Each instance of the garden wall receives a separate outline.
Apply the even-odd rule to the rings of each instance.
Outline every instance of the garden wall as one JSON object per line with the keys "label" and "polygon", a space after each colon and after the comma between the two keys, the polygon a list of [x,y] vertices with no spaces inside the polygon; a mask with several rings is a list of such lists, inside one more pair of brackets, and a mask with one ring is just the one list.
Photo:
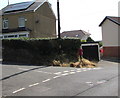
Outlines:
{"label": "garden wall", "polygon": [[3,63],[9,62],[14,63],[28,64],[41,65],[51,65],[52,61],[55,60],[61,60],[59,61],[63,62],[77,61],[77,52],[80,46],[80,40],[78,39],[49,39],[29,40],[11,39],[13,40],[6,39],[4,40],[2,40],[2,53]]}

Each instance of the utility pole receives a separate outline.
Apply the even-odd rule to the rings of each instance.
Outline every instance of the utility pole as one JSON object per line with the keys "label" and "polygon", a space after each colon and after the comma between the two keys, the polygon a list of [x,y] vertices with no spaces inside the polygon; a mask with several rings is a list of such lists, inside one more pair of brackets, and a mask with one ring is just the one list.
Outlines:
{"label": "utility pole", "polygon": [[58,39],[61,39],[60,32],[61,27],[60,26],[60,17],[59,4],[59,0],[57,0],[57,8],[58,20]]}

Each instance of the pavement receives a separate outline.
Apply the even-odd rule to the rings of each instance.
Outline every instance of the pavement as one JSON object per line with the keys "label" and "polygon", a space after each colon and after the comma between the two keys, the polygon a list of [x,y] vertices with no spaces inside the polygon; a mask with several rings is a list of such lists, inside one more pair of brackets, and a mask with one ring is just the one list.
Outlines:
{"label": "pavement", "polygon": [[5,96],[67,96],[71,97],[82,96],[118,96],[118,76],[119,78],[118,71],[118,62],[107,60],[104,59],[99,62],[97,67],[95,68],[82,68],[62,67],[44,66],[40,66],[30,65],[32,66],[26,65],[17,65],[3,64],[2,67],[2,77],[0,81],[2,81],[2,95]]}

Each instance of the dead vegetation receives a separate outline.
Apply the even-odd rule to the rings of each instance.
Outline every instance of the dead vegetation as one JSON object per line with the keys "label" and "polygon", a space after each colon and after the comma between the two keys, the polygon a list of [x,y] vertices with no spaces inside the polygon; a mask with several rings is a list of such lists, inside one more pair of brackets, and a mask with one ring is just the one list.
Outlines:
{"label": "dead vegetation", "polygon": [[76,62],[62,63],[58,60],[53,60],[52,64],[54,65],[52,66],[56,66],[67,67],[72,67],[81,68],[85,67],[89,68],[96,67],[97,64],[93,62],[83,58],[83,59],[80,60]]}
{"label": "dead vegetation", "polygon": [[53,63],[52,61],[53,66],[58,66],[65,67],[69,67],[69,63],[62,63],[58,60],[57,62],[57,60],[53,60]]}

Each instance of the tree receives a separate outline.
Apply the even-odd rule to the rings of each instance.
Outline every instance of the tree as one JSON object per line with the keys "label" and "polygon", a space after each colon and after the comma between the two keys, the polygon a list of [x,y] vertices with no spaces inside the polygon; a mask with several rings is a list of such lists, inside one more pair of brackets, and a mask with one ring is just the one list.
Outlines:
{"label": "tree", "polygon": [[103,45],[102,41],[99,42],[99,47],[102,47]]}
{"label": "tree", "polygon": [[90,37],[88,37],[86,41],[89,42],[94,42],[94,40]]}

